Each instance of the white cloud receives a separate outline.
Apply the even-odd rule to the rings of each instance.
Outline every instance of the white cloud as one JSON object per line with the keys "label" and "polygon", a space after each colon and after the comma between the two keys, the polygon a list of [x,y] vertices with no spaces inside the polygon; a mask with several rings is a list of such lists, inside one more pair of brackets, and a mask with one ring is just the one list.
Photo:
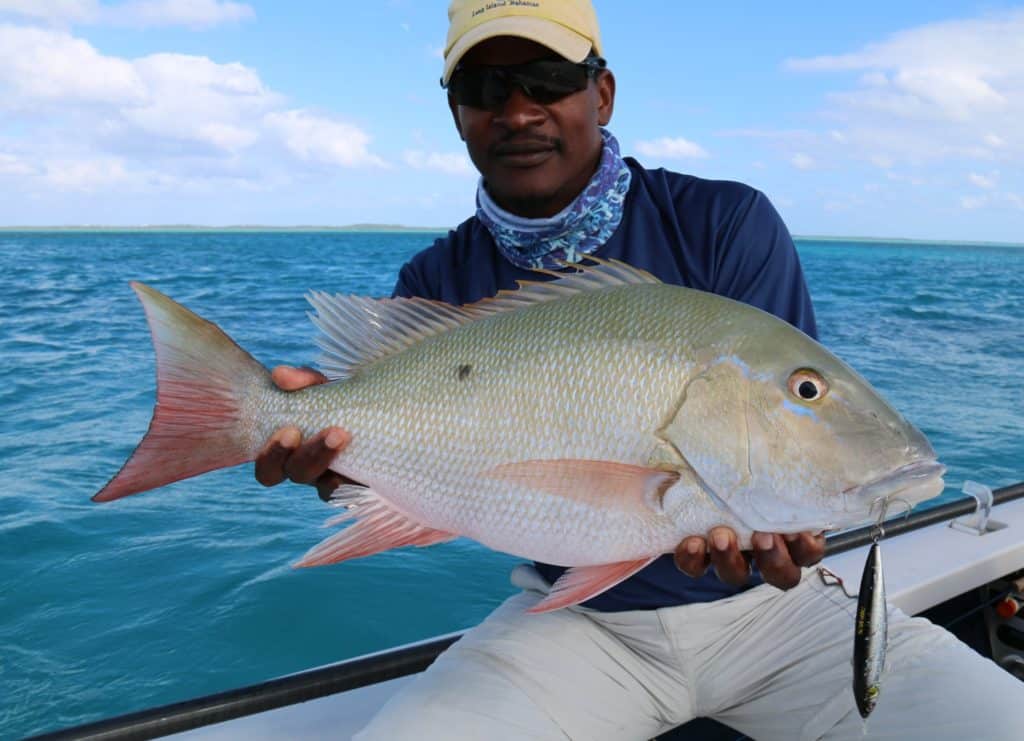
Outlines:
{"label": "white cloud", "polygon": [[132,60],[102,55],[88,43],[64,31],[0,26],[0,108],[45,119],[52,115],[78,118],[78,136],[113,134],[109,146],[118,147],[116,137],[132,134],[193,143],[233,153],[252,144],[259,136],[252,121],[279,103],[280,97],[266,89],[255,72],[238,63],[220,64],[207,58],[175,54],[156,54]]}
{"label": "white cloud", "polygon": [[1024,69],[1024,10],[979,19],[936,23],[895,34],[884,42],[869,45],[860,51],[849,54],[790,60],[786,63],[791,69],[823,71],[866,71],[861,79],[862,89],[848,94],[850,104],[912,109],[932,109],[933,113],[957,118],[982,115],[989,110],[1002,108]]}
{"label": "white cloud", "polygon": [[980,188],[987,189],[993,189],[996,185],[998,178],[998,173],[994,172],[987,176],[975,173],[970,173],[967,178],[970,183]]}
{"label": "white cloud", "polygon": [[225,23],[235,22],[252,18],[255,14],[250,5],[223,0],[135,0],[105,9],[102,19],[113,25],[123,25],[143,27],[166,26],[184,26],[195,29],[202,29]]}
{"label": "white cloud", "polygon": [[0,0],[0,13],[13,14],[50,23],[66,23],[89,22],[99,15],[99,3],[95,0]]}
{"label": "white cloud", "polygon": [[367,149],[371,137],[357,127],[342,121],[315,115],[302,109],[267,114],[264,120],[267,126],[281,137],[286,147],[301,159],[305,161],[348,167],[369,165],[379,167],[387,167],[386,163]]}
{"label": "white cloud", "polygon": [[407,150],[403,156],[404,163],[415,169],[433,170],[452,175],[473,176],[476,172],[468,157],[462,153],[449,153],[427,152],[419,150]]}
{"label": "white cloud", "polygon": [[114,158],[96,158],[98,159],[59,161],[47,163],[43,177],[46,182],[59,189],[90,192],[100,188],[123,183],[128,180],[129,176],[122,161]]}
{"label": "white cloud", "polygon": [[16,15],[56,25],[94,24],[102,25],[140,27],[183,26],[194,29],[205,29],[224,23],[236,22],[254,17],[253,8],[247,4],[225,0],[131,0],[117,4],[102,4],[96,0],[0,0],[0,13]]}
{"label": "white cloud", "polygon": [[332,118],[284,108],[284,97],[266,87],[256,71],[240,63],[221,63],[202,56],[162,53],[131,59],[103,54],[86,41],[62,29],[0,25],[0,113],[19,120],[19,127],[3,143],[0,153],[0,176],[22,178],[26,190],[55,189],[87,192],[112,187],[122,191],[201,190],[204,183],[246,183],[261,189],[290,177],[297,161],[348,167],[381,167],[386,163],[368,149],[370,138],[360,127]]}
{"label": "white cloud", "polygon": [[796,153],[791,159],[791,164],[796,168],[802,170],[811,170],[816,166],[815,159],[804,153]]}
{"label": "white cloud", "polygon": [[65,105],[76,102],[127,104],[141,101],[145,95],[143,83],[133,65],[125,60],[101,55],[87,42],[73,37],[67,32],[0,25],[0,109],[29,107],[44,101],[53,101]]}
{"label": "white cloud", "polygon": [[23,161],[17,156],[5,153],[0,153],[0,175],[15,176],[29,175],[34,174],[35,170],[32,166]]}
{"label": "white cloud", "polygon": [[798,71],[836,74],[858,72],[851,86],[828,95],[829,109],[823,113],[831,120],[844,122],[841,131],[852,151],[865,159],[881,155],[893,162],[921,163],[959,158],[979,159],[1024,158],[1024,68],[1024,8],[971,19],[946,21],[906,30],[850,53],[787,61],[787,68]]}
{"label": "white cloud", "polygon": [[960,200],[961,207],[966,210],[975,210],[983,207],[988,204],[988,197],[984,196],[963,196]]}
{"label": "white cloud", "polygon": [[146,90],[145,100],[137,105],[121,107],[120,113],[123,120],[141,132],[163,138],[195,142],[227,152],[236,152],[252,144],[259,138],[258,118],[279,103],[280,97],[268,90],[255,72],[238,63],[220,64],[207,58],[175,54],[155,54],[136,60],[133,65]]}
{"label": "white cloud", "polygon": [[649,157],[660,157],[674,159],[697,158],[706,158],[710,155],[697,144],[681,137],[663,137],[652,140],[637,141],[636,149],[639,154]]}

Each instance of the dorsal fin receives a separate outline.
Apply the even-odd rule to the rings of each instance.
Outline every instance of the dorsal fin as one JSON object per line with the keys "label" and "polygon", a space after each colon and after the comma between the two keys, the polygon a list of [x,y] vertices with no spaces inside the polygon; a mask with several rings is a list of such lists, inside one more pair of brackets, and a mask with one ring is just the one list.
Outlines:
{"label": "dorsal fin", "polygon": [[539,269],[535,272],[556,276],[552,281],[517,281],[518,289],[502,290],[493,297],[460,307],[421,298],[387,298],[375,299],[358,296],[332,295],[317,291],[309,292],[307,299],[317,313],[308,315],[320,331],[316,341],[322,352],[318,365],[330,379],[348,378],[361,367],[394,354],[424,339],[486,316],[615,286],[661,282],[649,273],[616,260],[602,260],[590,257],[594,265],[566,264],[576,269],[571,274]]}

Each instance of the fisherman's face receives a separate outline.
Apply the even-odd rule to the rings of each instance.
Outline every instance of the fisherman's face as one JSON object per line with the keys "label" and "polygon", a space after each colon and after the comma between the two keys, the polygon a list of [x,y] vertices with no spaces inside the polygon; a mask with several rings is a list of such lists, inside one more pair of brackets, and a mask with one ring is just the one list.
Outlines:
{"label": "fisherman's face", "polygon": [[[537,218],[554,215],[564,208],[582,191],[596,170],[602,147],[599,126],[607,125],[612,115],[615,86],[611,72],[603,71],[585,89],[548,104],[537,103],[516,86],[505,104],[488,110],[458,104],[449,95],[449,103],[458,131],[467,145],[468,154],[483,177],[491,197],[506,210],[524,217]],[[552,56],[552,51],[544,46],[517,37],[497,37],[485,41],[472,48],[460,62],[464,65],[514,65]]]}

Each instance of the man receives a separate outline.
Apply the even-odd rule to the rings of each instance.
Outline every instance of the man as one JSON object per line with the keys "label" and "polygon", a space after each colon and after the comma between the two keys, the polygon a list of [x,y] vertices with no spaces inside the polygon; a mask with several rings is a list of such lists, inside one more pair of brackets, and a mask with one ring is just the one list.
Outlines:
{"label": "man", "polygon": [[[755,738],[861,737],[863,727],[851,690],[852,603],[805,569],[824,554],[821,534],[755,534],[751,559],[739,551],[735,532],[715,527],[706,538],[687,537],[674,552],[582,606],[539,615],[524,614],[564,569],[544,564],[516,569],[512,581],[525,589],[470,632],[382,710],[359,738],[511,739],[516,738],[647,739],[698,716],[713,716]],[[596,16],[588,0],[534,0],[518,3],[454,0],[442,79],[455,125],[481,177],[477,214],[403,266],[394,293],[463,305],[515,286],[516,279],[538,279],[533,269],[592,255],[640,266],[664,280],[726,295],[770,311],[814,336],[813,313],[792,239],[766,197],[747,186],[649,170],[620,157],[614,137],[606,129],[614,108],[615,78],[604,65]],[[1006,697],[1024,698],[1017,681],[930,624],[892,613],[889,674],[868,731],[894,738],[976,736],[982,719],[986,738],[1009,737]],[[324,430],[302,443],[299,429],[287,428],[276,433],[257,460],[256,478],[269,486],[285,479],[314,484],[324,497],[341,482],[326,466],[351,438],[342,428]],[[273,377],[282,388],[293,389],[325,380],[310,370],[277,368]]]}

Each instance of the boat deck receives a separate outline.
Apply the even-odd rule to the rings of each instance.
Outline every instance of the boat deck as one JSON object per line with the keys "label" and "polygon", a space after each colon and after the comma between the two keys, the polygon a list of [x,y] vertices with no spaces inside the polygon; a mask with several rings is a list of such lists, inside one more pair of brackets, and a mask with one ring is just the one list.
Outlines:
{"label": "boat deck", "polygon": [[[948,522],[941,522],[886,540],[883,548],[887,593],[891,602],[909,614],[915,614],[1024,567],[1024,499],[1017,499],[992,507],[992,524],[1005,526],[979,536],[951,528]],[[364,725],[391,695],[405,683],[416,679],[412,675],[178,734],[171,738],[192,741],[218,741],[243,737],[248,741],[259,741],[284,738],[347,738]],[[857,590],[867,551],[866,545],[828,557],[824,564],[844,580],[848,589]]]}

